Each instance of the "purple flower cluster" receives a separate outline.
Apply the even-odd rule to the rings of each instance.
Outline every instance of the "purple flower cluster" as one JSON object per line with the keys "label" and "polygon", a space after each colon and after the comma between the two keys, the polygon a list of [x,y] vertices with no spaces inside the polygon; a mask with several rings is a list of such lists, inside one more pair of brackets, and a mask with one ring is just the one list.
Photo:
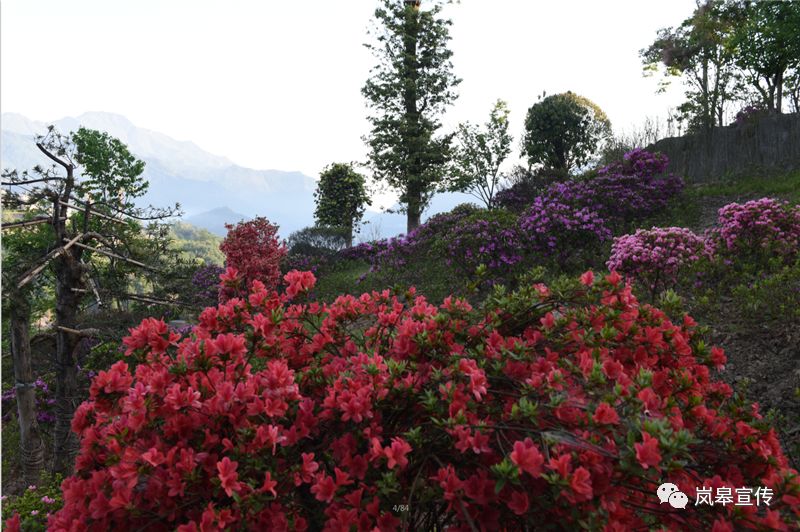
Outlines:
{"label": "purple flower cluster", "polygon": [[338,257],[349,260],[362,260],[371,261],[378,254],[386,250],[388,246],[388,239],[384,239],[376,241],[360,243],[360,244],[341,250],[337,254]]}
{"label": "purple flower cluster", "polygon": [[718,226],[714,235],[716,239],[719,252],[725,254],[730,253],[779,257],[790,261],[797,257],[800,249],[800,205],[792,206],[787,202],[769,198],[762,198],[741,204],[733,203],[724,206],[718,212]]}
{"label": "purple flower cluster", "polygon": [[598,176],[611,175],[623,175],[645,177],[643,178],[652,177],[665,173],[668,166],[669,159],[665,154],[649,152],[641,148],[636,148],[631,151],[624,154],[623,161],[612,163],[598,171]]}
{"label": "purple flower cluster", "polygon": [[523,244],[532,250],[546,256],[556,255],[564,256],[574,248],[590,247],[596,243],[611,239],[612,235],[605,222],[596,211],[589,207],[578,208],[549,195],[537,197],[529,209],[521,216],[519,225],[523,236]]}
{"label": "purple flower cluster", "polygon": [[[42,423],[51,423],[55,421],[54,408],[56,401],[52,395],[48,385],[44,380],[38,377],[34,384],[36,399],[37,422]],[[16,392],[15,388],[11,388],[2,393],[2,410],[3,412],[2,421],[5,422],[11,419],[11,416],[16,414]]]}
{"label": "purple flower cluster", "polygon": [[219,276],[226,271],[222,267],[214,265],[208,265],[198,268],[195,272],[192,279],[192,284],[195,289],[194,300],[199,304],[203,306],[212,306],[218,304],[218,298],[220,281]]}
{"label": "purple flower cluster", "polygon": [[519,263],[522,259],[521,251],[523,247],[518,230],[514,223],[513,214],[510,220],[494,219],[467,219],[456,225],[449,237],[449,241],[447,245],[447,264],[460,270],[469,275],[473,274],[479,265],[484,265],[492,276],[506,273],[507,269]]}
{"label": "purple flower cluster", "polygon": [[674,227],[660,228],[654,227],[650,230],[639,229],[633,234],[628,234],[615,238],[607,265],[609,269],[633,277],[643,284],[655,295],[659,290],[674,287],[683,268],[704,256],[709,258],[712,252],[704,237],[696,234],[687,228]]}
{"label": "purple flower cluster", "polygon": [[371,271],[377,271],[385,269],[403,269],[409,261],[438,240],[446,238],[458,223],[474,211],[466,208],[458,208],[453,211],[432,216],[428,221],[406,235],[391,238],[373,242],[360,244],[349,249],[339,252],[339,256],[352,259],[364,259],[372,261]]}
{"label": "purple flower cluster", "polygon": [[326,256],[313,256],[300,253],[286,255],[282,262],[282,270],[284,273],[292,270],[305,271],[310,271],[317,274],[320,268],[325,264],[328,259]]}
{"label": "purple flower cluster", "polygon": [[734,125],[739,126],[743,124],[751,119],[756,116],[764,112],[763,106],[757,105],[751,105],[746,106],[737,112],[734,121]]}
{"label": "purple flower cluster", "polygon": [[588,208],[594,211],[605,220],[608,225],[613,226],[651,215],[666,207],[669,201],[680,193],[685,186],[682,179],[673,175],[661,175],[666,171],[667,157],[638,149],[626,154],[623,161],[609,165],[599,170],[597,176],[588,180],[571,180],[551,185],[544,194],[576,208]]}

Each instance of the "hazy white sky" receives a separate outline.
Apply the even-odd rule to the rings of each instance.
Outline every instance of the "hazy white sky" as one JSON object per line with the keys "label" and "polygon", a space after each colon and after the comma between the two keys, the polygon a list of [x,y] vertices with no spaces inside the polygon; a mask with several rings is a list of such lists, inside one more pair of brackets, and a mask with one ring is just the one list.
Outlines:
{"label": "hazy white sky", "polygon": [[[315,177],[328,162],[366,159],[362,137],[368,130],[365,105],[360,90],[374,61],[362,43],[378,0],[69,0],[3,0],[0,6],[0,109],[45,121],[90,111],[121,113],[137,125],[189,141],[244,166],[262,169],[300,170]],[[679,23],[693,11],[695,0],[572,0],[550,1],[512,0],[465,0],[445,10],[454,22],[452,29],[455,73],[464,79],[458,90],[460,97],[444,118],[449,129],[461,121],[485,122],[494,99],[504,98],[511,108],[511,128],[517,144],[526,110],[545,89],[550,94],[570,90],[588,97],[605,110],[616,129],[628,129],[682,101],[679,89],[656,96],[657,80],[643,78],[638,51],[652,41],[658,28]]]}

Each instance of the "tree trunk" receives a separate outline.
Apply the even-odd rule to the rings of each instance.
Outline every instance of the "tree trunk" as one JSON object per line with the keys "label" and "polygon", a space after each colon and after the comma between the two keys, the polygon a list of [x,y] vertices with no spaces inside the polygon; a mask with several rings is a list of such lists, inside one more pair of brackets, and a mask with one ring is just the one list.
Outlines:
{"label": "tree trunk", "polygon": [[353,225],[351,221],[351,224],[347,227],[346,242],[346,246],[347,248],[351,248],[353,244]]}
{"label": "tree trunk", "polygon": [[[59,328],[57,332],[56,369],[57,374],[56,385],[56,418],[54,430],[54,460],[53,471],[66,476],[71,474],[75,455],[78,448],[77,438],[71,429],[71,422],[79,400],[77,388],[77,347],[82,338]],[[76,329],[76,319],[79,308],[81,293],[71,289],[84,289],[83,270],[78,258],[70,250],[56,261],[56,326],[72,329]]]}
{"label": "tree trunk", "polygon": [[37,420],[36,398],[30,341],[30,329],[31,305],[29,300],[30,290],[18,291],[11,288],[9,295],[10,334],[17,403],[23,478],[26,485],[38,484],[44,461],[44,448]]}
{"label": "tree trunk", "polygon": [[410,234],[414,230],[418,228],[420,224],[421,212],[421,198],[419,192],[415,192],[415,197],[408,196],[407,215],[407,234]]}
{"label": "tree trunk", "polygon": [[783,86],[783,76],[784,72],[782,71],[776,75],[776,83],[775,81],[777,95],[776,98],[776,108],[777,114],[782,114]]}
{"label": "tree trunk", "polygon": [[420,154],[418,153],[419,129],[418,94],[417,90],[418,68],[417,54],[418,44],[418,13],[415,7],[407,7],[406,24],[404,39],[404,64],[405,74],[410,82],[406,83],[404,93],[405,117],[409,124],[409,134],[406,140],[408,148],[408,156],[406,182],[407,216],[407,234],[417,228],[420,224],[421,204],[422,199]]}

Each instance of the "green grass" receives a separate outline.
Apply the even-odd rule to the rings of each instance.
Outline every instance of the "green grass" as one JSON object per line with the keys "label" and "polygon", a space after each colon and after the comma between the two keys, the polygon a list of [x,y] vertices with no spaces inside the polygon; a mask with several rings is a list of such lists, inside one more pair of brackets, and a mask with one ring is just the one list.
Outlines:
{"label": "green grass", "polygon": [[686,192],[686,196],[699,198],[719,196],[744,197],[759,195],[776,197],[800,204],[800,170],[785,174],[769,177],[755,175],[744,178],[733,179],[701,184],[689,187]]}
{"label": "green grass", "polygon": [[795,204],[800,204],[800,170],[790,173],[769,177],[758,175],[734,179],[722,179],[714,182],[689,185],[681,196],[675,200],[665,211],[647,220],[637,223],[637,227],[666,226],[688,227],[697,230],[703,230],[715,219],[716,209],[727,203],[747,200],[763,197],[772,197],[785,200]]}

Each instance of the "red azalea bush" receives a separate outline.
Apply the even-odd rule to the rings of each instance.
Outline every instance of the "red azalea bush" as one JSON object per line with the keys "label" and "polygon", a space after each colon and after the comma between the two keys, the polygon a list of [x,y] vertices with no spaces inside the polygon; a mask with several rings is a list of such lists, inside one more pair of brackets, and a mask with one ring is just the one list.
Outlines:
{"label": "red azalea bush", "polygon": [[271,224],[265,217],[258,217],[250,221],[240,222],[234,226],[226,223],[228,234],[220,245],[220,249],[226,257],[226,266],[231,267],[239,271],[248,285],[257,279],[270,288],[275,288],[280,280],[280,264],[287,251],[277,234],[278,226]]}
{"label": "red azalea bush", "polygon": [[611,269],[633,277],[644,285],[653,296],[661,290],[674,287],[682,270],[702,257],[711,258],[711,250],[707,245],[705,237],[696,234],[687,228],[674,227],[662,228],[654,227],[650,230],[639,229],[633,234],[628,234],[615,238],[607,265]]}
{"label": "red azalea bush", "polygon": [[[315,278],[306,271],[286,275],[290,293],[279,295],[255,281],[249,292],[203,312],[190,336],[181,337],[153,318],[145,321],[124,340],[130,363],[119,362],[93,379],[89,400],[79,407],[72,423],[82,442],[73,477],[63,481],[64,507],[48,524],[54,530],[387,530],[404,528],[424,530],[531,529],[546,527],[627,530],[658,527],[727,530],[742,528],[791,528],[800,524],[800,481],[781,450],[776,435],[755,408],[743,403],[726,384],[713,380],[710,371],[726,362],[722,351],[704,344],[689,316],[675,324],[653,306],[640,305],[616,273],[596,279],[590,271],[581,277],[582,285],[556,299],[544,285],[527,286],[508,296],[498,291],[481,312],[462,300],[449,297],[436,307],[410,290],[404,294],[385,292],[340,297],[331,304],[303,301]],[[685,512],[660,505],[655,491],[662,482],[673,482],[694,501],[696,487],[768,486],[775,492],[770,506],[696,506]],[[228,285],[235,286],[236,274],[227,272]]]}

